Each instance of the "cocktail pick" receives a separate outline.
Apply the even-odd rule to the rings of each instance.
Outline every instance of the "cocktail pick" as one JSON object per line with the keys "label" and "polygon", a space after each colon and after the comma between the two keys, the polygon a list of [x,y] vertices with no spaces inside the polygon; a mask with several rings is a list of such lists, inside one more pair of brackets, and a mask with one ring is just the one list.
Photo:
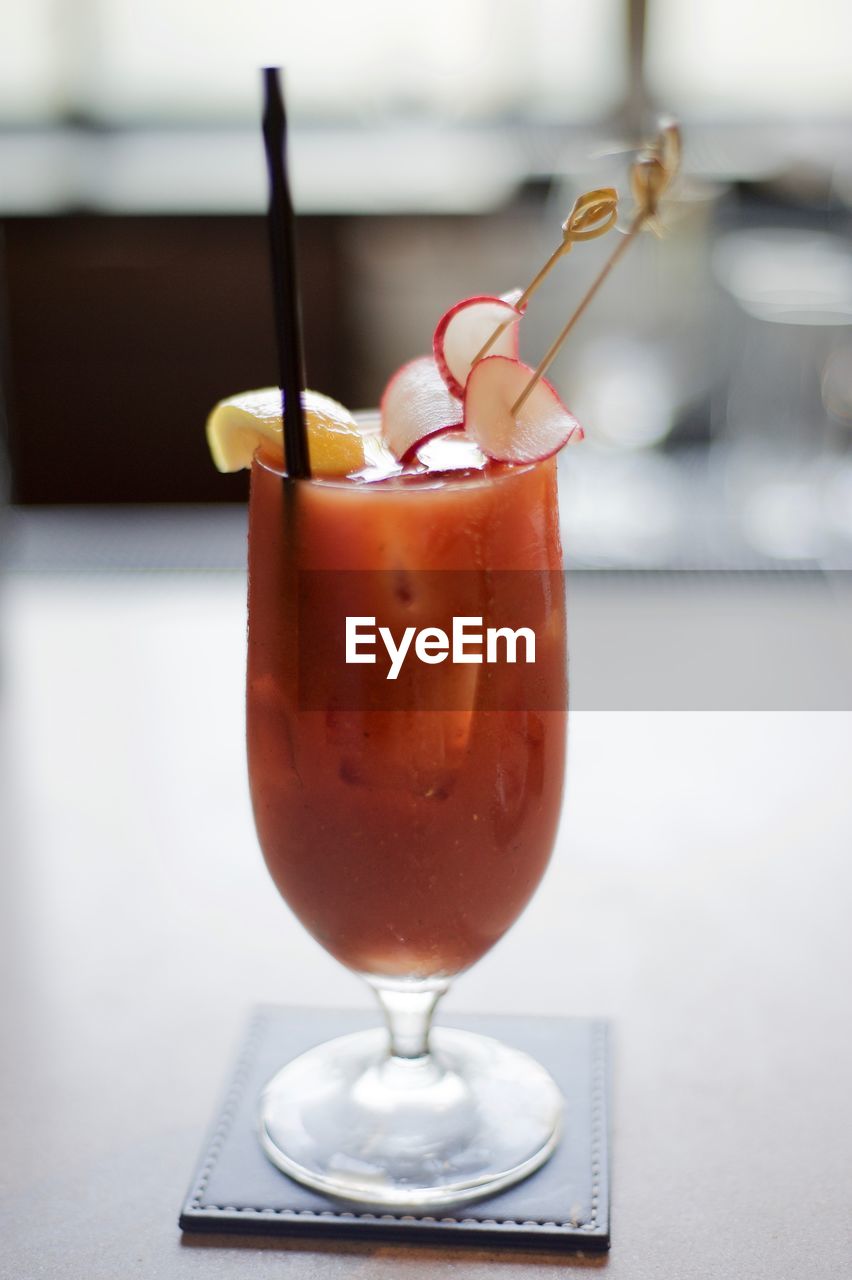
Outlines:
{"label": "cocktail pick", "polygon": [[680,130],[673,120],[662,120],[654,142],[640,151],[631,168],[630,179],[632,193],[636,204],[636,211],[627,232],[584,295],[574,312],[537,367],[511,409],[511,415],[516,415],[536,385],[549,368],[567,337],[609,274],[643,226],[655,221],[662,196],[674,180],[680,164],[681,152]]}
{"label": "cocktail pick", "polygon": [[[618,194],[614,188],[600,188],[584,193],[577,198],[568,217],[562,224],[562,240],[525,289],[514,305],[518,311],[522,311],[533,294],[559,259],[569,253],[574,243],[590,240],[606,233],[616,223]],[[484,357],[515,317],[511,316],[496,328],[474,358],[473,365]]]}
{"label": "cocktail pick", "polygon": [[307,434],[302,402],[302,391],[305,385],[301,331],[301,322],[295,252],[294,218],[288,178],[287,155],[287,123],[279,76],[279,68],[266,66],[263,70],[264,105],[263,132],[269,179],[268,223],[275,323],[275,332],[282,400],[283,439],[285,451],[285,475],[291,479],[310,478]]}

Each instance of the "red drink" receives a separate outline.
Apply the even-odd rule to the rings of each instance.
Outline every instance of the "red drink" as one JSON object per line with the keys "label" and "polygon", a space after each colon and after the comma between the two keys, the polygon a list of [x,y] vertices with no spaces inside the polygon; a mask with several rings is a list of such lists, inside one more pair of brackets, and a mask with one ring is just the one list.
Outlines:
{"label": "red drink", "polygon": [[[563,593],[553,585],[562,568],[554,459],[522,467],[496,464],[451,478],[426,474],[362,483],[344,480],[283,484],[279,473],[256,458],[252,468],[249,545],[248,749],[252,802],[261,846],[273,880],[300,920],[323,946],[351,969],[376,976],[421,978],[454,974],[472,964],[510,928],[539,882],[553,847],[563,787],[567,674]],[[510,704],[509,684],[519,678],[517,666],[430,666],[388,685],[376,665],[351,669],[366,696],[379,680],[387,709],[306,709],[300,704],[297,617],[298,570],[357,570],[357,614],[380,614],[392,569],[403,575],[398,609],[410,621],[423,570],[466,571],[425,575],[446,597],[429,603],[445,617],[471,613],[536,627],[535,680],[541,711]],[[341,601],[329,599],[328,626],[339,626]]]}
{"label": "red drink", "polygon": [[[277,298],[279,319],[289,310],[290,330],[279,329],[284,395],[270,388],[220,401],[207,421],[208,442],[219,470],[252,469],[249,542],[248,752],[252,798],[260,843],[273,880],[307,929],[335,958],[367,978],[381,1005],[387,1031],[365,1031],[316,1046],[284,1066],[266,1086],[260,1105],[260,1143],[276,1167],[322,1194],[396,1211],[438,1209],[502,1190],[540,1167],[559,1143],[563,1099],[550,1075],[527,1054],[487,1037],[430,1024],[451,976],[476,962],[512,925],[541,879],[553,845],[562,795],[567,689],[565,614],[554,455],[583,431],[544,375],[594,293],[657,206],[678,165],[679,134],[669,125],[630,171],[638,207],[630,229],[534,370],[519,359],[519,328],[540,282],[572,246],[608,231],[616,222],[617,192],[603,187],[579,197],[563,226],[560,244],[515,301],[485,294],[462,300],[440,317],[430,351],[395,370],[381,397],[379,437],[370,439],[345,407],[313,391],[300,392],[297,299]],[[278,281],[292,282],[286,173],[282,173],[283,111],[268,70],[265,130],[271,178],[273,260]],[[314,479],[287,480],[261,457],[264,448]],[[371,651],[381,636],[390,664],[349,644],[364,623]],[[466,624],[479,625],[477,655],[457,646]],[[518,669],[517,647],[523,638],[526,670]],[[416,663],[402,670],[412,639]]]}

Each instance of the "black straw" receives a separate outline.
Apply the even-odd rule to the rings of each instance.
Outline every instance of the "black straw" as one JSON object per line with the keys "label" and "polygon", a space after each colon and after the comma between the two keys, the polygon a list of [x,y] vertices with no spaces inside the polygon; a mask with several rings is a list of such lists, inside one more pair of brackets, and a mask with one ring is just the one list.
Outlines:
{"label": "black straw", "polygon": [[264,103],[263,131],[268,169],[270,198],[268,216],[276,342],[282,398],[283,432],[286,457],[286,472],[289,478],[297,479],[310,477],[307,436],[301,394],[305,384],[298,285],[295,252],[294,217],[289,187],[287,163],[287,121],[279,78],[279,68],[266,66],[263,70]]}

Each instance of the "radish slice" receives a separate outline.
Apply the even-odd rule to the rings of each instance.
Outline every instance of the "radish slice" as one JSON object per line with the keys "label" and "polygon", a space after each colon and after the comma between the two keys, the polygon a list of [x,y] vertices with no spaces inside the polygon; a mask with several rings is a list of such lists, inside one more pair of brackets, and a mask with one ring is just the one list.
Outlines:
{"label": "radish slice", "polygon": [[498,462],[523,463],[546,459],[570,441],[583,439],[583,429],[561,401],[554,388],[543,379],[538,382],[516,416],[512,415],[511,408],[523,391],[533,373],[532,369],[516,360],[498,356],[482,359],[471,372],[466,385],[464,401],[465,429],[487,455]]}
{"label": "radish slice", "polygon": [[489,349],[489,354],[518,357],[518,322],[521,315],[511,303],[496,297],[484,296],[466,299],[456,304],[443,315],[436,328],[433,339],[433,350],[437,366],[450,392],[461,399],[473,361],[482,347],[499,325],[508,319],[513,320]]}
{"label": "radish slice", "polygon": [[507,303],[516,309],[518,303],[523,295],[524,290],[516,287],[500,295],[500,300]]}
{"label": "radish slice", "polygon": [[464,431],[452,430],[447,432],[438,434],[419,444],[416,449],[416,459],[431,473],[446,473],[458,471],[481,470],[486,466],[488,459],[472,439]]}
{"label": "radish slice", "polygon": [[458,399],[450,395],[432,357],[423,355],[402,366],[390,379],[381,398],[381,433],[385,442],[398,460],[404,461],[421,442],[434,435],[461,426],[462,409]]}

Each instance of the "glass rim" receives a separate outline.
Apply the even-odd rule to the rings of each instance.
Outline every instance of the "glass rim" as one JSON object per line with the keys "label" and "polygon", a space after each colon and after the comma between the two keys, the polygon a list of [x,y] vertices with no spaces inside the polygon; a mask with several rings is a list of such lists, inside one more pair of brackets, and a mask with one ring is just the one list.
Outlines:
{"label": "glass rim", "polygon": [[[360,482],[349,476],[314,476],[299,478],[293,482],[324,488],[343,489],[349,492],[401,493],[406,492],[442,491],[494,485],[531,471],[556,459],[556,453],[545,458],[523,463],[497,463],[498,470],[478,475],[454,475],[450,472],[435,472],[416,479],[393,475],[379,480]],[[259,445],[252,458],[252,471],[255,465],[283,480],[287,477],[283,465],[263,456]],[[359,425],[374,421],[378,427],[380,420],[380,409],[355,410],[353,417]]]}

